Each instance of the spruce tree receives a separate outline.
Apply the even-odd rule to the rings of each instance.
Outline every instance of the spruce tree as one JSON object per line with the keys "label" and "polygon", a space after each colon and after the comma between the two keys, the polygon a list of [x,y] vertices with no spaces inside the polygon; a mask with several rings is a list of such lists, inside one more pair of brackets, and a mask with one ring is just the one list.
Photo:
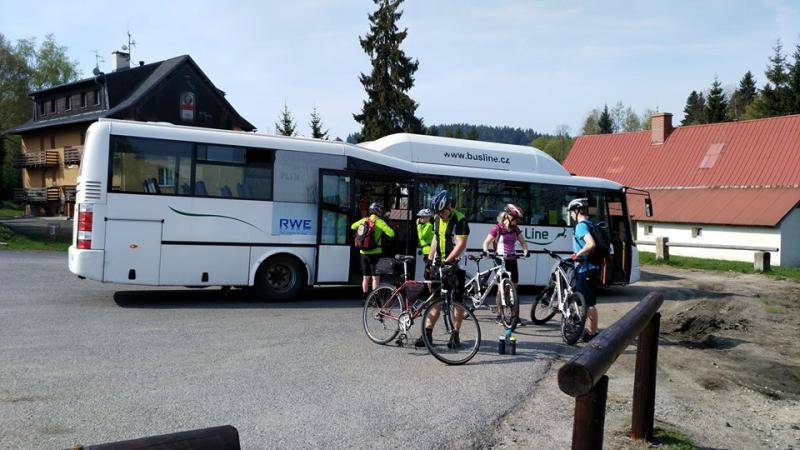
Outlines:
{"label": "spruce tree", "polygon": [[472,126],[474,127],[470,127],[466,134],[466,139],[471,140],[478,140],[479,138],[479,134],[476,127]]}
{"label": "spruce tree", "polygon": [[728,103],[725,97],[721,82],[715,77],[708,94],[704,111],[705,119],[706,123],[717,123],[725,121],[728,107]]}
{"label": "spruce tree", "polygon": [[731,120],[738,120],[744,118],[747,107],[753,102],[757,94],[756,82],[751,72],[747,71],[740,82],[736,91],[732,94],[729,105],[729,110],[728,115]]}
{"label": "spruce tree", "polygon": [[789,114],[796,114],[800,113],[800,44],[798,44],[793,54],[794,62],[791,66],[788,75],[788,87],[790,92],[789,109]]}
{"label": "spruce tree", "polygon": [[599,132],[601,134],[609,134],[613,133],[613,122],[610,115],[607,104],[604,105],[604,109],[600,115],[598,122]]}
{"label": "spruce tree", "polygon": [[705,116],[704,112],[706,103],[705,98],[702,92],[698,92],[693,90],[688,97],[686,105],[684,109],[684,118],[681,122],[682,125],[692,125],[705,123]]}
{"label": "spruce tree", "polygon": [[275,123],[276,134],[286,136],[294,136],[295,134],[296,125],[287,105],[286,106],[286,102],[282,111],[281,112],[280,122]]}
{"label": "spruce tree", "polygon": [[364,140],[371,141],[390,134],[399,132],[422,133],[424,129],[421,119],[414,116],[418,104],[406,94],[414,85],[414,74],[418,68],[419,62],[406,56],[400,47],[407,34],[407,29],[399,31],[396,24],[403,12],[398,9],[403,0],[373,0],[379,8],[368,17],[371,24],[369,33],[363,38],[359,37],[362,48],[371,57],[372,71],[370,75],[360,74],[360,80],[367,93],[367,100],[364,101],[361,113],[353,115],[354,119],[362,125],[361,135]]}
{"label": "spruce tree", "polygon": [[782,46],[779,39],[776,45],[773,49],[774,53],[770,59],[770,64],[765,72],[768,82],[762,89],[759,96],[747,109],[746,116],[749,118],[758,118],[778,116],[789,114],[791,110],[792,94],[788,84],[789,78],[787,71],[786,57],[782,54]]}
{"label": "spruce tree", "polygon": [[311,121],[309,125],[311,129],[313,139],[314,138],[328,140],[328,130],[322,131],[321,119],[319,115],[318,111],[315,106],[311,114]]}

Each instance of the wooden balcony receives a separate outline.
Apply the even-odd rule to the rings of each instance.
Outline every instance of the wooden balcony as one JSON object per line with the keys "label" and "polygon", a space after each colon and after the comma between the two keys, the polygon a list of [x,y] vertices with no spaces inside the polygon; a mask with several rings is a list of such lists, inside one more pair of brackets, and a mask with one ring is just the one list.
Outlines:
{"label": "wooden balcony", "polygon": [[16,167],[39,167],[60,166],[60,160],[59,151],[56,149],[50,149],[48,150],[24,153],[16,159],[15,164]]}
{"label": "wooden balcony", "polygon": [[[25,202],[27,203],[44,202],[48,199],[48,188],[26,188],[20,189],[18,188],[13,190],[13,201],[22,203]],[[56,195],[56,201],[58,198]]]}
{"label": "wooden balcony", "polygon": [[79,164],[82,158],[83,146],[68,146],[63,148],[64,160],[64,164]]}
{"label": "wooden balcony", "polygon": [[66,185],[64,186],[53,186],[46,188],[29,188],[15,189],[13,193],[13,199],[15,202],[30,203],[50,201],[59,202],[61,189],[64,189],[65,199],[66,202],[75,202],[76,192],[76,186],[72,185]]}

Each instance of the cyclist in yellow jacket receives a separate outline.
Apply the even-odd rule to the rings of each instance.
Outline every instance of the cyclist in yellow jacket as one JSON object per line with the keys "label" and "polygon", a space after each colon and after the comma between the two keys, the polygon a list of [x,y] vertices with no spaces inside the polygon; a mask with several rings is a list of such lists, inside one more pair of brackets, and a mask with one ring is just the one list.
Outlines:
{"label": "cyclist in yellow jacket", "polygon": [[432,241],[434,237],[433,224],[431,220],[432,214],[429,208],[424,208],[417,213],[417,226],[418,244],[421,249],[424,261],[426,261],[426,266],[424,272],[424,278],[429,281],[430,278],[429,265],[429,256]]}
{"label": "cyclist in yellow jacket", "polygon": [[379,285],[380,281],[380,277],[375,274],[375,267],[382,254],[381,244],[383,234],[386,234],[389,238],[393,238],[395,234],[394,230],[383,220],[379,216],[384,208],[380,203],[375,202],[370,205],[369,209],[370,215],[357,221],[351,225],[351,230],[357,230],[361,224],[368,220],[372,221],[374,225],[373,230],[376,247],[369,250],[360,249],[360,253],[362,273],[362,300],[366,300],[370,290],[370,279],[372,289],[376,289]]}

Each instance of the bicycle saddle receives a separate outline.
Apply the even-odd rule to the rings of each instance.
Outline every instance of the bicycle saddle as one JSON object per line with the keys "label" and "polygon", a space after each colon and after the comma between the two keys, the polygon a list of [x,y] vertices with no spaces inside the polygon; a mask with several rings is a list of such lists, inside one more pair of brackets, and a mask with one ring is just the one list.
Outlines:
{"label": "bicycle saddle", "polygon": [[393,257],[400,262],[404,262],[413,261],[416,259],[415,256],[409,255],[404,255],[398,254]]}

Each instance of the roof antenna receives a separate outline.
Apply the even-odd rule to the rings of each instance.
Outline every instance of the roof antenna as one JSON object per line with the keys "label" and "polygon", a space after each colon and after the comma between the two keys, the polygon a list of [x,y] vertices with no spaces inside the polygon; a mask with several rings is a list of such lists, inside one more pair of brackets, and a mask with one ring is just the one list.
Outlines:
{"label": "roof antenna", "polygon": [[92,72],[96,76],[98,76],[103,73],[99,68],[99,64],[100,62],[104,62],[104,59],[102,58],[97,50],[92,50],[91,52],[95,53],[96,65]]}
{"label": "roof antenna", "polygon": [[130,61],[132,58],[132,48],[136,46],[137,42],[136,41],[132,39],[132,36],[128,28],[127,33],[128,41],[128,45],[122,45],[122,50],[128,52],[128,57]]}

